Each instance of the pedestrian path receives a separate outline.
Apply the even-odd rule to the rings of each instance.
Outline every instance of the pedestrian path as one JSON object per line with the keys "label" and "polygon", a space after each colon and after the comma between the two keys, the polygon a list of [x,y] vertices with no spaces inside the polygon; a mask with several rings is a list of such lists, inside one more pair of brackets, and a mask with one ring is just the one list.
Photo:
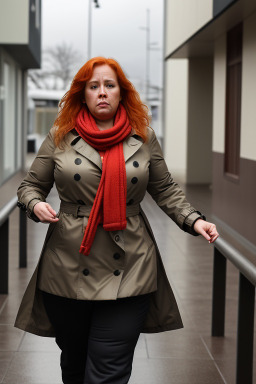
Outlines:
{"label": "pedestrian path", "polygon": [[[190,236],[179,229],[155,204],[148,196],[143,205],[154,231],[163,259],[167,274],[170,280],[180,308],[184,324],[184,329],[157,334],[142,334],[137,345],[130,384],[210,384],[235,383],[236,336],[238,273],[228,262],[227,283],[226,332],[225,338],[211,338],[211,302],[213,246],[208,244],[203,238]],[[19,270],[18,265],[18,210],[16,209],[10,217],[10,256],[9,295],[0,295],[0,383],[17,384],[57,384],[62,383],[59,365],[59,351],[53,339],[39,337],[25,333],[13,327],[14,320],[24,291],[37,262],[47,227],[43,224],[36,224],[31,221],[28,222],[28,268]],[[211,191],[208,187],[196,186],[185,189],[190,202],[198,209],[207,215],[207,220],[211,221]],[[58,202],[54,191],[49,198],[49,202],[58,210]]]}

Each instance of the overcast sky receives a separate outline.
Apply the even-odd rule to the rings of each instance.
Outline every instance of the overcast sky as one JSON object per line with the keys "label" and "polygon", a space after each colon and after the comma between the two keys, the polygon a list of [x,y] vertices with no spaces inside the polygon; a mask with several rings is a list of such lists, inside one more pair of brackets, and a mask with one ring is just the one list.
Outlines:
{"label": "overcast sky", "polygon": [[[88,24],[88,17],[89,1],[92,1],[92,56],[100,56],[112,57],[118,60],[129,77],[137,81],[145,81],[146,57],[146,31],[139,28],[146,26],[146,10],[150,9],[150,42],[157,42],[159,47],[163,47],[163,0],[98,0],[101,8],[95,8],[93,0],[42,0],[42,40],[43,48],[55,45],[64,42],[72,44],[74,48],[80,51],[82,58],[81,63],[78,63],[76,70],[83,65],[87,58]],[[150,81],[152,85],[161,85],[162,77],[162,50],[158,51],[150,51]]]}

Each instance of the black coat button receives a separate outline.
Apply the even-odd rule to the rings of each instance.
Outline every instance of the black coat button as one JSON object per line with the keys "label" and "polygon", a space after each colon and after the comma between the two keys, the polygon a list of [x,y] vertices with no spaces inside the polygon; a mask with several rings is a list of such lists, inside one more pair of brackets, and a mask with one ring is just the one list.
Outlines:
{"label": "black coat button", "polygon": [[82,200],[77,200],[77,203],[81,205],[85,205],[84,201]]}
{"label": "black coat button", "polygon": [[87,276],[88,276],[90,272],[89,271],[88,269],[84,269],[83,272],[84,275]]}
{"label": "black coat button", "polygon": [[115,276],[118,276],[122,273],[118,270],[115,270],[114,273]]}
{"label": "black coat button", "polygon": [[137,168],[139,167],[139,163],[136,161],[134,161],[133,164],[134,167]]}
{"label": "black coat button", "polygon": [[119,235],[115,235],[115,238],[114,238],[117,243],[120,239],[120,236]]}
{"label": "black coat button", "polygon": [[113,256],[115,260],[116,258],[116,260],[120,259],[121,255],[119,253],[115,253]]}
{"label": "black coat button", "polygon": [[133,177],[131,180],[132,183],[135,184],[138,182],[138,178],[137,177]]}
{"label": "black coat button", "polygon": [[133,198],[132,200],[131,198],[127,204],[128,206],[133,204],[134,202]]}
{"label": "black coat button", "polygon": [[82,161],[80,158],[76,158],[75,160],[75,164],[78,165],[79,165],[83,162]]}
{"label": "black coat button", "polygon": [[74,177],[75,180],[78,181],[82,178],[81,177],[79,174],[75,174]]}

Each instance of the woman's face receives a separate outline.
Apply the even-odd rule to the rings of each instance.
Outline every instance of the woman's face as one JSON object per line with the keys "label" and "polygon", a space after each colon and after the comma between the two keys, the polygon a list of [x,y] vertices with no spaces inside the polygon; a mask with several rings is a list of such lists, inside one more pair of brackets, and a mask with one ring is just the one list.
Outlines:
{"label": "woman's face", "polygon": [[93,71],[92,76],[86,83],[85,90],[85,101],[89,110],[97,122],[97,121],[112,121],[112,126],[113,124],[115,115],[121,99],[120,93],[120,89],[115,71],[109,66],[104,64],[95,67]]}

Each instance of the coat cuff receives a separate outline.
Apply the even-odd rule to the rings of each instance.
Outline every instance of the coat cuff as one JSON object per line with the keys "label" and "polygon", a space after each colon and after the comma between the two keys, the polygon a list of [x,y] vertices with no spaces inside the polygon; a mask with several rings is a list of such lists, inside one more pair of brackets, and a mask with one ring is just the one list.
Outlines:
{"label": "coat cuff", "polygon": [[195,211],[191,213],[185,218],[183,226],[183,230],[189,233],[194,236],[199,236],[199,234],[194,230],[194,226],[195,222],[199,219],[202,219],[206,221],[206,217],[198,211]]}
{"label": "coat cuff", "polygon": [[[185,223],[187,219],[191,214],[196,212],[195,207],[194,209],[191,205],[189,208],[182,209],[179,213],[177,217],[176,221],[178,225],[181,229],[184,229],[184,223]],[[188,223],[189,225],[189,222]]]}
{"label": "coat cuff", "polygon": [[23,203],[20,201],[17,202],[17,205],[21,210],[26,211],[27,217],[31,219],[36,222],[38,222],[40,221],[36,215],[34,214],[33,209],[34,211],[34,207],[38,202],[42,201],[40,198],[36,197],[37,198],[33,198],[28,202],[27,206]]}
{"label": "coat cuff", "polygon": [[33,198],[35,199],[32,199],[29,203],[27,207],[27,216],[31,219],[36,222],[40,222],[40,221],[36,215],[34,213],[34,207],[37,203],[42,201],[42,200],[38,198]]}

